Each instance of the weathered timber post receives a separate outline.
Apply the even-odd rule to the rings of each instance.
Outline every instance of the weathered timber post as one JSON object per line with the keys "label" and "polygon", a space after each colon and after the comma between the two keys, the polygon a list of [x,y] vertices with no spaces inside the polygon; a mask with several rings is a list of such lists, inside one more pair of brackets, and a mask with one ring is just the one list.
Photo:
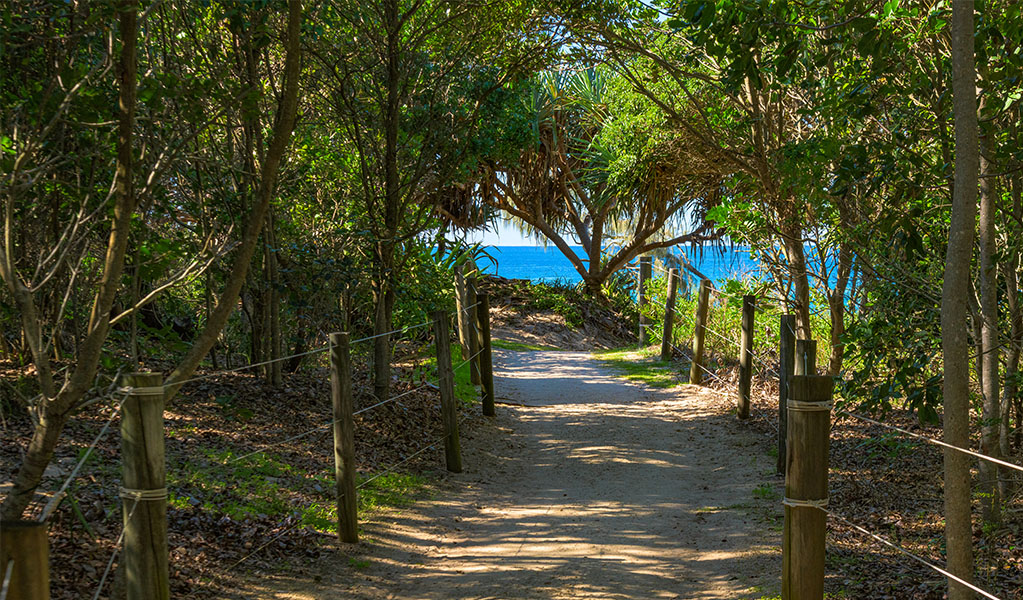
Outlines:
{"label": "weathered timber post", "polygon": [[126,600],[169,600],[169,582],[167,532],[167,497],[163,417],[165,392],[162,375],[154,373],[132,373],[124,376],[122,381],[125,388],[130,390],[123,403],[121,419],[122,486],[120,490],[124,519],[123,558]]}
{"label": "weathered timber post", "polygon": [[779,368],[779,424],[777,472],[781,474],[785,473],[787,425],[788,420],[787,406],[789,382],[794,374],[795,340],[795,315],[783,315],[780,317]]}
{"label": "weathered timber post", "polygon": [[454,377],[452,366],[448,321],[448,315],[443,311],[433,312],[435,341],[437,357],[438,384],[440,393],[442,422],[444,430],[444,440],[446,463],[447,471],[458,473],[462,472],[462,465],[458,425],[457,405],[454,390]]}
{"label": "weathered timber post", "polygon": [[352,389],[350,349],[350,335],[345,332],[336,332],[329,335],[330,353],[333,446],[334,450],[337,512],[338,520],[338,537],[340,542],[351,543],[358,542],[357,500],[354,432],[354,403]]}
{"label": "weathered timber post", "polygon": [[788,444],[784,508],[782,599],[787,600],[822,600],[824,592],[826,516],[822,509],[827,507],[830,418],[834,381],[830,376],[794,376],[790,383],[787,409],[789,413]]}
{"label": "weathered timber post", "polygon": [[743,296],[742,310],[738,389],[739,395],[737,411],[738,418],[743,419],[749,418],[751,405],[751,389],[753,346],[756,299],[752,294]]}
{"label": "weathered timber post", "polygon": [[36,521],[3,521],[0,525],[0,585],[7,581],[7,600],[50,600],[49,578],[49,553],[47,523]]}
{"label": "weathered timber post", "polygon": [[490,318],[489,295],[484,293],[478,295],[478,324],[481,340],[481,349],[479,359],[483,392],[482,403],[483,415],[488,416],[496,416],[493,374],[492,349],[490,326]]}
{"label": "weathered timber post", "polygon": [[660,357],[662,361],[668,361],[671,357],[673,336],[675,307],[679,275],[677,269],[673,268],[668,271],[668,282],[664,325],[662,333],[661,353]]}
{"label": "weathered timber post", "polygon": [[475,318],[475,310],[470,311],[468,308],[469,304],[467,300],[467,285],[465,275],[465,264],[456,265],[455,275],[456,326],[463,357],[467,358],[472,355],[470,348],[470,339],[472,335]]}
{"label": "weathered timber post", "polygon": [[693,352],[690,376],[690,383],[698,385],[702,383],[703,379],[705,337],[708,314],[711,283],[710,279],[703,279],[700,284],[697,309],[695,317],[694,335],[692,346]]}
{"label": "weathered timber post", "polygon": [[795,344],[794,365],[793,372],[794,376],[812,375],[816,375],[816,361],[817,343],[815,340],[803,339],[798,339]]}
{"label": "weathered timber post", "polygon": [[[480,359],[478,355],[481,345],[482,332],[478,328],[479,312],[477,281],[475,276],[466,277],[466,299],[467,305],[472,307],[469,311],[468,329],[469,333],[469,353],[462,360],[470,360],[470,380],[473,385],[481,385],[481,372]],[[476,273],[475,268],[473,264],[471,272]]]}
{"label": "weathered timber post", "polygon": [[650,279],[652,274],[652,257],[640,257],[639,262],[639,276],[637,301],[640,314],[639,321],[639,346],[644,347],[649,344],[649,328],[652,324],[650,319],[643,313],[648,303],[647,292],[647,283]]}

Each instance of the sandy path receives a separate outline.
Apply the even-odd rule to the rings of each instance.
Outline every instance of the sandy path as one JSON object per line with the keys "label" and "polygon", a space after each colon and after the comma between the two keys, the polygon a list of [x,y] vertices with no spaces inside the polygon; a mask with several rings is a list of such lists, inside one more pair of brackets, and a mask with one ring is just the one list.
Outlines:
{"label": "sandy path", "polygon": [[614,378],[587,353],[498,351],[496,355],[498,397],[528,406],[500,405],[494,426],[462,441],[466,473],[445,478],[431,498],[406,509],[385,512],[363,526],[363,542],[303,572],[261,582],[248,597],[287,598],[438,599],[599,598],[603,599],[692,598],[756,598],[776,592],[780,569],[778,499],[755,498],[754,487],[777,483],[763,437],[748,431],[729,414],[721,398],[689,386],[655,391]]}

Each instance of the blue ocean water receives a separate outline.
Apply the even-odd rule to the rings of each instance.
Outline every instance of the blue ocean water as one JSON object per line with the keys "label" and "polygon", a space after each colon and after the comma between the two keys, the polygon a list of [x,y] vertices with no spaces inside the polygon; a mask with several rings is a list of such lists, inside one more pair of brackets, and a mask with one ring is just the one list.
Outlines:
{"label": "blue ocean water", "polygon": [[[534,282],[551,282],[558,281],[571,284],[581,282],[581,277],[572,264],[557,247],[527,246],[495,246],[485,249],[493,260],[482,258],[477,263],[484,272],[511,279],[528,279]],[[759,272],[759,264],[750,257],[749,249],[738,247],[705,247],[701,249],[673,249],[674,253],[684,252],[690,264],[710,279],[718,283],[731,279],[741,279]],[[576,255],[585,259],[585,255],[581,246],[573,246]],[[665,259],[654,257],[654,264],[665,267]]]}

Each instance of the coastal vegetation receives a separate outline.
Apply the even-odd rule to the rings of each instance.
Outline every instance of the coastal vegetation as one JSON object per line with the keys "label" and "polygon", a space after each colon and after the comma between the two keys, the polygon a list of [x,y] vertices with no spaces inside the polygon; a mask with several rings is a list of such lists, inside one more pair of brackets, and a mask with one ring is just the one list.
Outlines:
{"label": "coastal vegetation", "polygon": [[[344,331],[368,340],[353,349],[361,398],[383,402],[425,384],[435,367],[429,323],[436,311],[454,312],[457,271],[486,264],[488,252],[472,236],[509,218],[535,239],[562,251],[582,280],[576,288],[480,280],[511,314],[526,304],[619,351],[603,357],[651,386],[674,386],[684,369],[666,360],[625,366],[640,317],[662,321],[667,280],[656,276],[645,291],[655,302],[636,307],[635,260],[678,247],[730,244],[748,248],[763,269],[756,280],[721,282],[709,317],[726,339],[739,335],[743,294],[759,298],[755,347],[775,349],[780,315],[794,315],[797,338],[818,340],[819,371],[837,379],[841,406],[898,422],[942,427],[944,442],[1018,465],[1023,454],[1023,129],[1023,7],[1017,2],[698,0],[476,0],[216,1],[208,2],[20,0],[0,3],[0,181],[4,231],[0,246],[0,411],[3,430],[0,515],[5,521],[34,517],[53,495],[47,473],[75,463],[88,435],[119,410],[119,377],[136,370],[161,372],[173,428],[204,419],[244,432],[281,425],[286,434],[325,417],[311,408],[329,332]],[[1014,547],[999,585],[1019,584],[1020,477],[1012,470],[949,451],[943,458],[943,545],[929,550],[965,581],[974,580],[976,537],[990,547]],[[169,500],[176,519],[194,513],[193,532],[219,519],[268,523],[288,512],[276,480],[324,503],[323,480],[300,477],[282,457],[268,453],[241,473],[216,471],[231,450],[205,439],[191,450],[183,433],[169,452],[204,457],[169,470],[182,491]],[[437,422],[400,410],[372,424],[379,437],[409,445]],[[113,508],[76,505],[74,488],[60,509],[69,529],[112,515]],[[378,480],[381,502],[396,503],[425,484],[401,474]],[[693,336],[696,297],[680,294],[673,338],[683,347]],[[236,504],[216,480],[259,477],[258,504]],[[738,358],[726,341],[708,339],[708,352],[724,369]],[[456,372],[456,394],[468,406],[476,395],[472,374]],[[508,339],[503,348],[529,351],[557,344],[537,339]],[[973,592],[952,582],[948,598],[969,599]],[[368,472],[393,455],[374,447]],[[274,418],[298,386],[304,399]],[[679,267],[695,285],[699,269],[683,260]],[[235,369],[246,370],[240,392],[229,385]],[[315,511],[295,518],[315,526],[324,515]],[[870,453],[896,452],[880,442],[863,446]],[[454,362],[470,357],[455,343]],[[764,373],[779,360],[768,351]]]}

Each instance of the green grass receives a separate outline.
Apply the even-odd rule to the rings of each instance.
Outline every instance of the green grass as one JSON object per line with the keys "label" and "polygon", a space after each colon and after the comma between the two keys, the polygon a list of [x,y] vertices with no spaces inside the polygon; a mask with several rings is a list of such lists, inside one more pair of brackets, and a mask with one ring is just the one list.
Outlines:
{"label": "green grass", "polygon": [[764,483],[755,487],[752,493],[755,498],[767,500],[776,500],[780,497],[772,484]]}
{"label": "green grass", "polygon": [[[454,371],[454,386],[455,396],[463,405],[468,406],[478,401],[480,397],[478,390],[471,382],[470,363],[463,364],[462,351],[460,344],[456,342],[451,344],[451,360]],[[419,356],[423,360],[422,367],[426,369],[428,381],[437,383],[437,369],[436,346],[431,344]]]}
{"label": "green grass", "polygon": [[620,376],[631,381],[638,381],[656,388],[669,388],[681,385],[677,372],[670,361],[661,361],[658,356],[659,352],[652,349],[632,350],[621,350],[603,351],[594,353],[595,357],[615,371]]}
{"label": "green grass", "polygon": [[[303,524],[325,532],[337,532],[336,500],[334,496],[335,482],[328,472],[314,473],[288,464],[273,454],[262,453],[231,463],[236,456],[232,451],[203,448],[198,451],[199,457],[180,463],[171,464],[168,471],[169,505],[182,510],[196,506],[209,513],[234,519],[261,518],[281,519],[291,515],[299,516]],[[358,509],[360,517],[385,507],[401,507],[411,505],[423,492],[429,483],[423,476],[403,473],[389,473],[372,480],[358,491]],[[372,476],[359,477],[360,483]]]}
{"label": "green grass", "polygon": [[[386,507],[403,507],[411,505],[416,499],[422,495],[427,485],[427,480],[419,475],[399,473],[391,473],[377,478],[358,491],[358,514],[360,519],[365,515]],[[302,512],[303,523],[320,531],[337,533],[337,520],[336,503],[331,496],[328,502],[309,505]],[[366,480],[369,476],[358,478],[359,483]]]}
{"label": "green grass", "polygon": [[536,345],[518,342],[497,339],[493,339],[491,342],[492,347],[514,351],[556,351],[560,349],[548,346]]}

